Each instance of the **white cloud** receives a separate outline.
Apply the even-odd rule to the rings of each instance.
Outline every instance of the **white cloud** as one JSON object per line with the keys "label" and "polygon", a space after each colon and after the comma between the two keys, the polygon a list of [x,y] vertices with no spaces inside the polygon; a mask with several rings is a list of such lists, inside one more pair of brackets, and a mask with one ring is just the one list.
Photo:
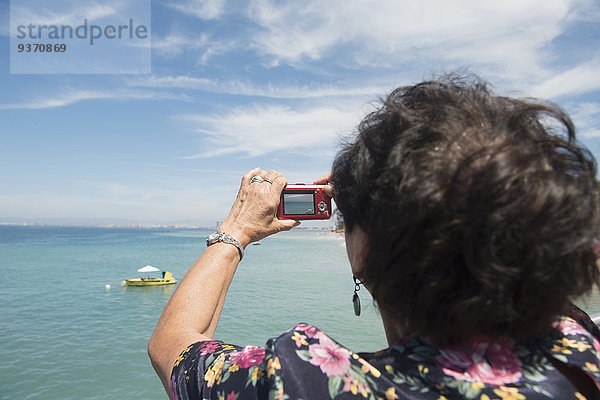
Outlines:
{"label": "white cloud", "polygon": [[136,78],[126,81],[130,86],[160,88],[180,88],[202,90],[212,92],[248,96],[255,96],[280,99],[307,99],[323,97],[346,96],[372,97],[383,94],[389,88],[382,85],[359,86],[353,85],[340,86],[328,85],[276,86],[271,84],[259,85],[249,81],[231,80],[223,82],[205,78],[199,78],[188,76],[152,76],[147,78]]}
{"label": "white cloud", "polygon": [[127,84],[131,86],[142,87],[165,88],[183,88],[207,90],[215,90],[217,84],[213,80],[205,78],[198,78],[187,76],[168,76],[160,77],[153,75],[147,78],[135,78],[127,80]]}
{"label": "white cloud", "polygon": [[6,104],[0,104],[0,110],[19,109],[33,109],[31,110],[53,108],[67,106],[81,101],[92,100],[112,99],[119,100],[141,100],[174,99],[186,101],[191,100],[189,96],[164,92],[139,91],[97,90],[70,90],[66,89],[60,94],[53,93],[52,95],[37,97],[25,102]]}
{"label": "white cloud", "polygon": [[290,151],[311,149],[311,152],[318,152],[326,148],[329,155],[339,133],[348,133],[362,117],[356,107],[344,106],[315,106],[301,111],[282,106],[254,106],[236,108],[222,115],[183,115],[175,118],[188,124],[191,129],[201,134],[203,138],[203,151],[185,158],[211,157],[232,154],[239,154],[249,156],[259,156],[279,151]]}
{"label": "white cloud", "polygon": [[342,64],[392,67],[435,60],[447,64],[482,66],[492,65],[508,74],[526,74],[530,76],[545,72],[540,63],[544,56],[543,50],[550,41],[561,33],[571,9],[583,0],[510,0],[499,2],[473,0],[454,2],[444,0],[402,1],[398,0],[376,1],[330,0],[325,7],[319,0],[283,3],[266,0],[254,0],[250,6],[249,17],[262,28],[251,40],[254,49],[269,58],[274,65],[281,62],[293,64],[326,58]]}
{"label": "white cloud", "polygon": [[533,87],[532,89],[533,95],[543,98],[553,98],[563,96],[579,95],[600,89],[600,57],[596,59],[586,62],[552,77]]}
{"label": "white cloud", "polygon": [[166,56],[171,56],[180,54],[184,52],[184,50],[194,50],[206,46],[207,42],[207,37],[204,33],[196,37],[174,34],[166,36],[163,38],[153,38],[152,47],[158,54]]}
{"label": "white cloud", "polygon": [[209,37],[205,32],[198,35],[187,35],[174,33],[163,37],[154,37],[152,43],[152,48],[156,54],[167,57],[171,57],[186,53],[190,53],[198,55],[198,63],[205,66],[212,57],[225,53],[232,49],[235,45],[231,42],[227,42]]}
{"label": "white cloud", "polygon": [[187,15],[205,20],[216,19],[222,15],[224,11],[225,0],[189,0],[185,1],[178,1],[165,4],[169,7]]}

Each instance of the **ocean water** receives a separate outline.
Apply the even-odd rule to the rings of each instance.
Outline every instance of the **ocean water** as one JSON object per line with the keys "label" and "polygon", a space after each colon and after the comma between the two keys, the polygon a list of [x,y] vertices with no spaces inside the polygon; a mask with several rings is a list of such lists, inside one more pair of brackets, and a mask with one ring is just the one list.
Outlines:
{"label": "ocean water", "polygon": [[[3,279],[0,288],[0,399],[165,399],[166,395],[150,364],[146,351],[146,345],[161,312],[175,286],[137,288],[121,286],[120,280],[139,276],[137,269],[148,264],[170,271],[179,280],[205,249],[206,230],[122,229],[0,226],[0,272]],[[230,289],[216,334],[217,338],[233,343],[263,345],[267,339],[278,335],[298,322],[306,322],[316,325],[344,345],[356,351],[374,351],[387,346],[379,317],[366,290],[360,292],[363,308],[361,318],[354,317],[351,301],[354,286],[347,261],[343,237],[322,232],[293,230],[263,240],[260,246],[249,246]],[[600,296],[596,294],[579,302],[590,312],[600,311]]]}
{"label": "ocean water", "polygon": [[[138,277],[137,269],[149,264],[172,272],[179,280],[205,249],[206,230],[122,229],[0,226],[0,272],[3,279],[0,288],[0,399],[165,399],[166,395],[147,358],[146,345],[163,307],[176,286],[135,288],[121,286],[121,280]],[[386,347],[382,325],[366,290],[360,292],[363,308],[361,318],[354,317],[351,301],[354,286],[342,237],[323,232],[295,230],[264,239],[259,246],[249,246],[230,289],[216,334],[217,338],[238,344],[264,345],[268,338],[276,336],[299,322],[307,322],[318,326],[344,345],[358,351],[373,351]]]}

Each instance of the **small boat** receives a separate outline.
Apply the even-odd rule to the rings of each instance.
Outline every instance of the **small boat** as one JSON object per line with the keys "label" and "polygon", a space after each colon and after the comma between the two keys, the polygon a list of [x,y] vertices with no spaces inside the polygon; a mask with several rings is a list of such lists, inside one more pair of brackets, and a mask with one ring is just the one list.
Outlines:
{"label": "small boat", "polygon": [[[172,273],[167,271],[162,271],[162,275],[161,278],[150,278],[152,277],[140,278],[128,279],[121,282],[122,285],[127,286],[148,286],[165,285],[174,284],[178,281],[172,277]],[[139,272],[145,273],[158,272],[160,269],[148,265],[144,267],[137,270]]]}
{"label": "small boat", "polygon": [[261,245],[261,243],[262,242],[258,241],[253,243],[252,244],[256,246],[257,245]]}

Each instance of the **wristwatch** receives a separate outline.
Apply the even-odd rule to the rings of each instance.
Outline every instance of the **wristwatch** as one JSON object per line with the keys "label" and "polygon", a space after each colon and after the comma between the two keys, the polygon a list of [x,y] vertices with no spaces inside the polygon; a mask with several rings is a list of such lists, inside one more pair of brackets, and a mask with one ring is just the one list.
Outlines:
{"label": "wristwatch", "polygon": [[221,242],[231,244],[235,246],[238,250],[240,257],[240,261],[242,260],[244,251],[242,246],[240,242],[230,235],[225,233],[218,230],[208,235],[206,241],[207,247],[216,243]]}

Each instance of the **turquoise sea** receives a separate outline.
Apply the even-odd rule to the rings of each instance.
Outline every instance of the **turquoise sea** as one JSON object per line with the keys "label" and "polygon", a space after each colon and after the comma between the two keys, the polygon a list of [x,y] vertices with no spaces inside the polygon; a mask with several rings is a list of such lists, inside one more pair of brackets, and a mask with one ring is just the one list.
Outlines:
{"label": "turquoise sea", "polygon": [[[171,272],[179,280],[204,250],[207,230],[131,229],[0,226],[0,271],[2,278],[0,293],[0,399],[165,399],[166,395],[150,364],[146,351],[147,341],[174,286],[136,288],[120,286],[123,279],[138,277],[137,269],[148,264]],[[386,347],[383,329],[366,290],[360,292],[363,308],[361,318],[354,317],[351,300],[354,287],[342,236],[320,231],[295,230],[275,235],[249,247],[232,284],[216,334],[217,338],[238,344],[264,345],[267,339],[278,335],[298,322],[308,322],[324,330],[341,343],[357,351],[372,351]]]}
{"label": "turquoise sea", "polygon": [[[179,280],[205,249],[206,230],[124,229],[0,226],[0,271],[2,278],[0,293],[0,315],[2,326],[0,333],[0,399],[165,399],[166,395],[149,362],[146,352],[147,341],[174,286],[134,288],[120,286],[121,280],[138,276],[136,270],[148,264],[170,271]],[[234,343],[263,345],[268,338],[275,336],[299,322],[308,322],[318,326],[344,345],[356,351],[373,351],[386,347],[383,328],[366,290],[360,292],[363,308],[361,318],[354,317],[351,301],[353,285],[346,256],[343,237],[320,231],[293,230],[263,240],[260,246],[249,246],[231,287],[216,334],[217,338]],[[580,303],[591,312],[600,311],[600,296],[595,295]]]}

